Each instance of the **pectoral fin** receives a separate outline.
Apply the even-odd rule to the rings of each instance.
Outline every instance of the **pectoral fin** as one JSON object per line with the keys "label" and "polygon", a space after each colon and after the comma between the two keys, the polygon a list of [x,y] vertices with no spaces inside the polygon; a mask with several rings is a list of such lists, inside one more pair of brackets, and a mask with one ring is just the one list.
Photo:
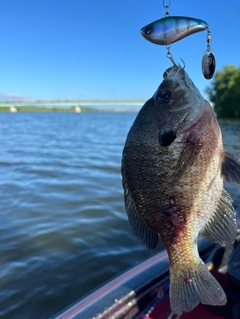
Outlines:
{"label": "pectoral fin", "polygon": [[198,156],[200,151],[201,151],[202,145],[197,143],[195,144],[194,144],[190,142],[186,144],[182,151],[176,167],[177,167],[174,178],[174,182],[176,182],[181,179],[182,176],[186,170],[194,164]]}
{"label": "pectoral fin", "polygon": [[236,213],[234,208],[232,205],[232,200],[229,194],[224,190],[223,190],[217,206],[216,210],[202,231],[202,235],[211,242],[218,243],[223,246],[231,244],[235,239],[237,234]]}
{"label": "pectoral fin", "polygon": [[225,181],[230,182],[235,182],[240,184],[240,159],[239,159],[235,156],[227,152],[225,152],[225,153],[222,164],[222,170],[221,172],[223,177]]}
{"label": "pectoral fin", "polygon": [[123,185],[126,211],[128,216],[129,223],[132,228],[135,235],[139,238],[141,242],[147,246],[150,250],[154,249],[157,245],[159,237],[158,234],[153,231],[147,224],[143,217],[140,213],[138,208],[136,204],[132,193],[128,186],[125,170],[124,163],[122,165]]}

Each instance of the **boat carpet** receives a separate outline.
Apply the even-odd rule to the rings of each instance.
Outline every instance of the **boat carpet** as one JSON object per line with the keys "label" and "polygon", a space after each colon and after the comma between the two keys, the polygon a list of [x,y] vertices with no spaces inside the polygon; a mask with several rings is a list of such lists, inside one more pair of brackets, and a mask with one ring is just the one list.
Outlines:
{"label": "boat carpet", "polygon": [[217,270],[213,270],[212,273],[220,283],[224,289],[226,293],[228,299],[228,303],[223,306],[209,306],[200,304],[190,312],[184,313],[180,316],[175,315],[171,315],[170,305],[168,296],[157,305],[155,307],[151,314],[145,318],[152,319],[164,319],[169,318],[174,319],[178,318],[185,319],[222,319],[226,318],[239,319],[240,317],[240,291],[239,287],[235,287],[229,283],[228,276],[225,274],[218,273]]}

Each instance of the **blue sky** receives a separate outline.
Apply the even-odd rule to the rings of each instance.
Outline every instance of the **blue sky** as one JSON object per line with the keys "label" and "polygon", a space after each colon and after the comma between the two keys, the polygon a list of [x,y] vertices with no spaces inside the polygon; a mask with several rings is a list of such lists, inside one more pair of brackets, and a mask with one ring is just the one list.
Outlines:
{"label": "blue sky", "polygon": [[[172,65],[166,57],[166,47],[152,44],[142,38],[139,31],[141,27],[164,16],[165,10],[162,5],[162,0],[143,1],[143,0],[57,0],[0,0],[0,97],[15,96],[20,98],[37,99],[146,99],[150,98],[162,80],[162,75],[165,69]],[[234,0],[230,2],[215,0],[210,1],[204,0],[193,1],[185,0],[171,0],[170,14],[201,18],[209,23],[213,39],[211,46],[217,60],[217,71],[227,64],[234,64],[240,67],[240,1]],[[210,82],[203,78],[201,70],[201,60],[206,47],[206,31],[192,35],[172,45],[172,53],[175,60],[180,62],[180,56],[185,61],[187,72],[202,93]]]}

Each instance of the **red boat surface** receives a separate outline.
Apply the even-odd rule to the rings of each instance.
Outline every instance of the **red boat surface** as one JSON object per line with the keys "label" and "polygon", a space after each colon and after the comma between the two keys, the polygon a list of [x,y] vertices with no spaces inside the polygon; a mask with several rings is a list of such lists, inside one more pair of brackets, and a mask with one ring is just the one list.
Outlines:
{"label": "red boat surface", "polygon": [[209,306],[200,304],[190,312],[178,316],[171,313],[168,294],[168,277],[169,263],[166,251],[162,252],[120,275],[69,307],[65,310],[51,319],[59,319],[162,319],[173,319],[177,318],[188,319],[192,318],[197,319],[212,319],[231,318],[235,319],[240,318],[240,233],[234,244],[225,248],[208,242],[204,238],[200,238],[199,243],[199,249],[201,257],[204,261],[212,266],[212,272],[224,289],[228,299],[228,303],[224,306]]}

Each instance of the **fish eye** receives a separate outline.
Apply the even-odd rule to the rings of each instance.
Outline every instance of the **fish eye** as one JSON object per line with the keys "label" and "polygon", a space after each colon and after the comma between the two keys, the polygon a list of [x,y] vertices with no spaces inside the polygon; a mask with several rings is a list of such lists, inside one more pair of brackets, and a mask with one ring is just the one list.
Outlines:
{"label": "fish eye", "polygon": [[145,31],[143,32],[147,35],[150,35],[151,34],[153,30],[151,26],[146,26],[143,31]]}
{"label": "fish eye", "polygon": [[171,96],[171,92],[167,90],[162,90],[158,93],[160,94],[157,94],[157,101],[161,103],[166,103],[170,100]]}

